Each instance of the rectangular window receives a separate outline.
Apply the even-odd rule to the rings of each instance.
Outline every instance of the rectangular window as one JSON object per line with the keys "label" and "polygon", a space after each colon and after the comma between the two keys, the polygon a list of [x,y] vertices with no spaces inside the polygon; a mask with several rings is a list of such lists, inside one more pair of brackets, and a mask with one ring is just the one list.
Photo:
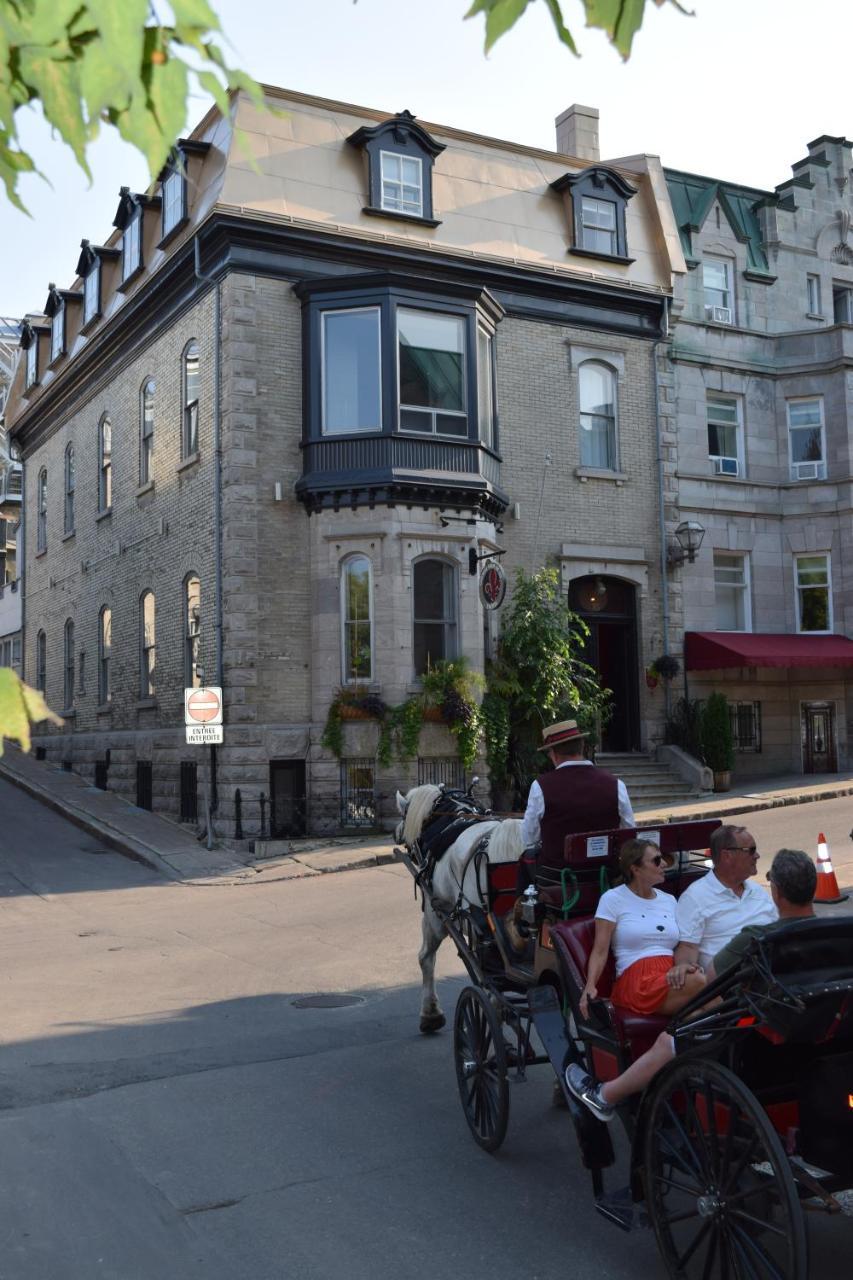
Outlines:
{"label": "rectangular window", "polygon": [[617,250],[616,205],[611,201],[581,196],[581,207],[582,248],[591,252],[604,255],[615,255]]}
{"label": "rectangular window", "polygon": [[103,512],[111,509],[111,425],[110,420],[105,418],[100,425],[100,457],[98,493],[99,499],[99,511]]}
{"label": "rectangular window", "polygon": [[122,241],[122,281],[126,280],[141,266],[141,210],[130,219],[123,232]]}
{"label": "rectangular window", "polygon": [[380,156],[381,164],[382,210],[423,217],[423,192],[422,161],[418,158],[382,151]]}
{"label": "rectangular window", "polygon": [[833,285],[833,317],[835,323],[853,323],[853,289],[845,285]]}
{"label": "rectangular window", "polygon": [[140,655],[141,659],[140,686],[140,698],[147,699],[155,696],[156,641],[155,626],[155,597],[149,590],[143,597],[141,603]]}
{"label": "rectangular window", "polygon": [[164,180],[161,187],[162,209],[162,233],[164,237],[180,223],[184,216],[185,175],[179,170],[172,170]]}
{"label": "rectangular window", "polygon": [[450,564],[434,559],[424,559],[415,563],[413,570],[413,654],[415,675],[419,677],[441,660],[455,657],[457,652],[456,599],[457,588],[455,571]]}
{"label": "rectangular window", "polygon": [[823,400],[819,397],[812,399],[788,400],[787,405],[790,457],[790,473],[792,481],[824,479],[826,475],[824,440]]}
{"label": "rectangular window", "polygon": [[322,413],[324,434],[350,433],[364,431],[382,431],[381,396],[380,313],[379,307],[325,312],[322,317]]}
{"label": "rectangular window", "polygon": [[430,784],[435,785],[443,785],[449,788],[459,790],[465,788],[465,773],[461,762],[458,758],[448,757],[422,758],[418,757],[418,785]]}
{"label": "rectangular window", "polygon": [[38,375],[38,339],[36,335],[33,335],[30,345],[26,349],[26,389],[32,386],[36,383]]}
{"label": "rectangular window", "polygon": [[84,324],[88,324],[92,320],[100,313],[100,262],[98,259],[84,279]]}
{"label": "rectangular window", "polygon": [[715,600],[715,629],[722,631],[751,631],[751,622],[749,558],[744,554],[714,551],[713,556]]}
{"label": "rectangular window", "polygon": [[832,620],[830,557],[825,555],[796,556],[795,563],[797,630],[802,633],[821,632],[832,632]]}
{"label": "rectangular window", "polygon": [[341,759],[341,825],[346,826],[373,827],[376,822],[375,769],[373,759],[350,759]]}
{"label": "rectangular window", "polygon": [[466,438],[468,433],[465,378],[465,320],[459,317],[399,308],[397,312],[399,381],[399,429],[424,434],[438,434]]}
{"label": "rectangular window", "polygon": [[723,323],[731,323],[733,319],[733,303],[731,285],[731,269],[729,263],[719,259],[707,258],[702,262],[704,299],[707,318]]}
{"label": "rectangular window", "polygon": [[478,405],[479,437],[482,443],[494,448],[495,438],[494,388],[493,383],[493,355],[494,341],[492,335],[478,327]]}
{"label": "rectangular window", "polygon": [[104,705],[110,702],[111,696],[110,670],[111,654],[111,610],[105,607],[101,611],[99,621],[99,637],[98,690],[99,704]]}
{"label": "rectangular window", "polygon": [[807,284],[807,308],[808,314],[817,316],[822,314],[821,303],[821,284],[819,275],[808,274],[806,278]]}
{"label": "rectangular window", "polygon": [[197,345],[194,341],[187,348],[184,354],[184,398],[183,437],[182,444],[184,457],[190,457],[198,452],[199,444],[200,359]]}
{"label": "rectangular window", "polygon": [[761,753],[761,701],[738,701],[729,703],[729,712],[734,748],[738,753]]}
{"label": "rectangular window", "polygon": [[363,556],[355,556],[344,562],[341,579],[343,640],[343,679],[347,682],[370,681],[372,677],[371,571],[368,559]]}
{"label": "rectangular window", "polygon": [[69,620],[66,624],[64,638],[64,706],[65,710],[73,709],[75,689],[75,662],[74,639],[74,624]]}
{"label": "rectangular window", "polygon": [[21,638],[19,634],[18,636],[12,638],[12,664],[19,667],[21,660]]}
{"label": "rectangular window", "polygon": [[740,404],[738,398],[708,395],[706,405],[708,436],[708,452],[717,474],[737,476],[741,473],[741,437]]}
{"label": "rectangular window", "polygon": [[51,361],[55,361],[64,352],[65,346],[64,334],[65,330],[65,308],[63,304],[57,309],[52,318],[51,327]]}

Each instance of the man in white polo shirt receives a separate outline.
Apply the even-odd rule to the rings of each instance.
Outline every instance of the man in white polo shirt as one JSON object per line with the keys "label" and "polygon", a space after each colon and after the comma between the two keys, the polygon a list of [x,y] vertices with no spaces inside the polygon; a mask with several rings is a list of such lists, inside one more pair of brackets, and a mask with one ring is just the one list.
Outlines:
{"label": "man in white polo shirt", "polygon": [[675,953],[675,965],[697,963],[707,970],[716,954],[745,926],[769,924],[779,917],[769,893],[749,879],[757,872],[758,855],[755,840],[745,827],[724,824],[711,835],[710,846],[712,868],[708,874],[690,885],[678,900],[676,912],[680,941]]}

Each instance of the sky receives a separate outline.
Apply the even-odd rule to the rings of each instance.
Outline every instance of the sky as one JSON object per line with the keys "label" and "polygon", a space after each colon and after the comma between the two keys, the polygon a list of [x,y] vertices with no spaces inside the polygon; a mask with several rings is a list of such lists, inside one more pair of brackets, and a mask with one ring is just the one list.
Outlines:
{"label": "sky", "polygon": [[[659,10],[650,3],[629,63],[624,63],[599,31],[584,28],[580,0],[564,0],[564,15],[583,53],[579,59],[558,43],[544,4],[538,0],[486,58],[483,53],[483,18],[462,21],[469,0],[212,0],[232,48],[232,60],[263,82],[394,113],[405,108],[426,120],[546,149],[554,149],[554,118],[574,102],[599,108],[602,159],[644,152],[660,155],[665,165],[769,189],[791,176],[790,165],[806,154],[806,142],[824,133],[853,136],[853,100],[849,88],[849,54],[853,9],[841,0],[692,0],[694,17],[683,16],[669,3]],[[106,129],[89,154],[95,180],[90,184],[35,110],[24,111],[23,140],[52,185],[28,176],[20,190],[32,218],[16,212],[0,194],[0,315],[18,316],[43,307],[50,281],[66,287],[74,277],[81,237],[101,243],[110,232],[121,184],[144,190],[149,178],[141,156]],[[190,101],[187,130],[204,114],[209,102],[201,94]]]}

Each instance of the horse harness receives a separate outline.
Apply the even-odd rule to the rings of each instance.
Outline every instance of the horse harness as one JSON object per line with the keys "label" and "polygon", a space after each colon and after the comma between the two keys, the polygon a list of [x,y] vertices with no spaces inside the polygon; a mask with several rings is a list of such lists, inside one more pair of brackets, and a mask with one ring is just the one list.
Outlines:
{"label": "horse harness", "polygon": [[[417,880],[423,890],[431,884],[436,865],[455,841],[473,824],[494,821],[490,815],[471,809],[460,811],[464,801],[443,794],[437,801],[417,841],[422,866]],[[489,831],[476,841],[468,855],[458,882],[459,892],[457,908],[462,897],[462,886],[469,866],[476,859],[479,885],[479,865],[486,853],[491,832]]]}

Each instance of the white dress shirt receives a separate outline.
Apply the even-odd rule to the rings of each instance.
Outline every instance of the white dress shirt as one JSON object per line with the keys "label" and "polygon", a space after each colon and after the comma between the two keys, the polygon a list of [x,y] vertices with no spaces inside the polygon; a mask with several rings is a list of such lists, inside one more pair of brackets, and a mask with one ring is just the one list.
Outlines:
{"label": "white dress shirt", "polygon": [[699,963],[707,969],[714,957],[744,926],[769,924],[777,921],[778,913],[769,894],[752,879],[745,880],[742,896],[723,884],[712,869],[706,875],[690,884],[678,900],[676,912],[680,941],[699,946]]}
{"label": "white dress shirt", "polygon": [[[538,782],[534,780],[531,785],[522,828],[522,839],[525,847],[538,842],[541,837],[541,822],[545,809],[544,795]],[[621,828],[635,828],[635,819],[626,786],[621,779],[617,779],[617,797],[619,817]],[[583,759],[563,761],[557,768],[592,766],[592,761]]]}

